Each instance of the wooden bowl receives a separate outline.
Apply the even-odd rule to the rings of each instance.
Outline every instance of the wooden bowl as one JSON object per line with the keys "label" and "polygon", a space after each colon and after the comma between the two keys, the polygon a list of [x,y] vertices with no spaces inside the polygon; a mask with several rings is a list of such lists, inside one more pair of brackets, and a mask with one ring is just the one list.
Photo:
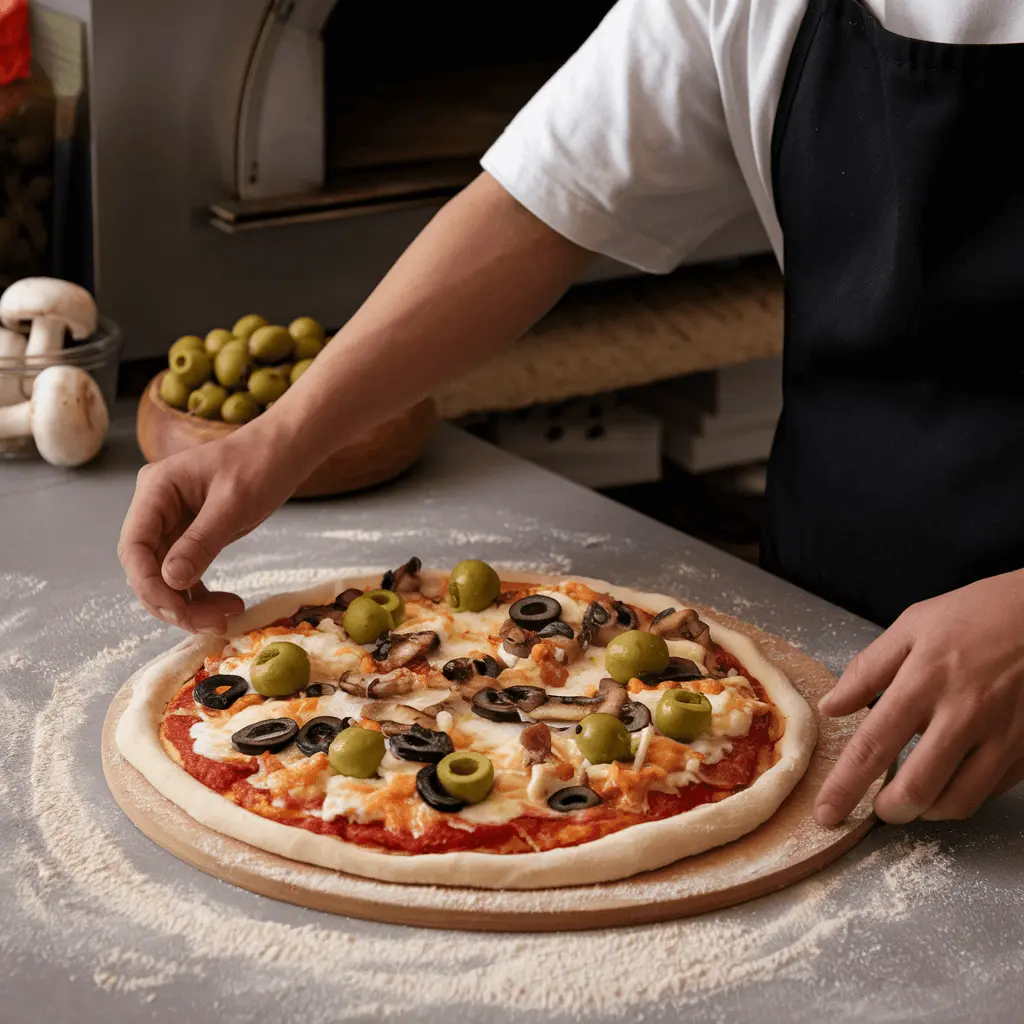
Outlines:
{"label": "wooden bowl", "polygon": [[[420,456],[436,427],[437,419],[432,400],[427,399],[360,435],[332,454],[297,488],[293,496],[300,498],[335,495],[368,487],[393,478],[409,468]],[[150,382],[139,401],[136,429],[138,443],[146,460],[152,462],[225,436],[240,428],[235,425],[198,418],[173,408],[159,397],[159,386],[166,369]]]}

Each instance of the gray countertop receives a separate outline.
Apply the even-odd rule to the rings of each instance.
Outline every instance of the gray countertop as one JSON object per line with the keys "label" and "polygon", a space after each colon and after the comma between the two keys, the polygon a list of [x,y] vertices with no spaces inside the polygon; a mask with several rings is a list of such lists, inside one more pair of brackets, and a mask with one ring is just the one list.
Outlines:
{"label": "gray countertop", "polygon": [[[254,896],[196,872],[150,842],[121,815],[104,785],[98,753],[100,726],[110,699],[130,673],[180,636],[150,620],[131,598],[115,556],[116,538],[140,462],[123,409],[109,449],[95,466],[69,474],[35,463],[0,464],[0,901],[0,1022],[120,1022],[405,1020],[518,1021],[589,1019],[756,1021],[1019,1021],[1024,1013],[1024,793],[1021,788],[989,805],[970,822],[875,829],[855,851],[806,882],[741,907],[680,923],[563,937],[459,936],[336,918]],[[545,571],[571,571],[692,598],[782,635],[838,671],[876,629],[739,561],[446,427],[416,470],[392,485],[345,500],[291,503],[217,561],[218,579],[252,597],[354,569],[395,565],[414,554],[442,567],[468,555]],[[600,957],[613,956],[620,982],[612,985]]]}

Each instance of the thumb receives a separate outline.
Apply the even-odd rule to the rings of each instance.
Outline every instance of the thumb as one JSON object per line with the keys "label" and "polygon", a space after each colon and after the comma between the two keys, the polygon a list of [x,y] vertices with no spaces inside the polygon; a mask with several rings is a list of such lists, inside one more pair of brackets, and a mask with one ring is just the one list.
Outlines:
{"label": "thumb", "polygon": [[191,524],[169,550],[163,562],[161,573],[166,584],[176,590],[183,590],[199,582],[211,563],[225,546],[236,536],[237,532],[234,522],[235,503],[228,498],[208,498]]}

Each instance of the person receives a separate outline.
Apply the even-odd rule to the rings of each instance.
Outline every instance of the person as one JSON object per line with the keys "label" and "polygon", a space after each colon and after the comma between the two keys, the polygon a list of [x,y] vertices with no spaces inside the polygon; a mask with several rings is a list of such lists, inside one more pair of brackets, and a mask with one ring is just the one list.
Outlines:
{"label": "person", "polygon": [[227,438],[142,469],[118,550],[131,584],[152,614],[191,630],[217,633],[242,603],[235,595],[208,592],[201,577],[220,550],[267,518],[333,445],[398,411],[512,342],[556,302],[598,252],[654,274],[672,270],[701,244],[756,211],[785,270],[784,405],[770,464],[763,560],[769,570],[889,628],[851,663],[821,706],[825,715],[844,716],[874,703],[817,796],[816,815],[827,826],[842,819],[917,733],[921,738],[874,804],[887,822],[964,817],[1024,777],[1024,415],[1024,347],[1017,340],[1024,315],[1024,180],[1015,149],[1024,54],[1024,3],[956,0],[620,0],[589,40],[527,105],[483,158],[483,173],[437,214],[299,382],[272,409]]}

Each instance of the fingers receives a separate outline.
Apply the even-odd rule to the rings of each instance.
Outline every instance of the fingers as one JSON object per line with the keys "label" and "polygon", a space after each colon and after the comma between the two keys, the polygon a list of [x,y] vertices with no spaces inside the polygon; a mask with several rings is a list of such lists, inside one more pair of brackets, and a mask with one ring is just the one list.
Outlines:
{"label": "fingers", "polygon": [[244,609],[244,602],[236,595],[225,592],[210,592],[203,583],[199,582],[190,588],[191,596],[182,626],[194,632],[222,635],[227,629],[227,616],[238,614]]}
{"label": "fingers", "polygon": [[176,590],[182,590],[197,584],[208,567],[220,552],[238,533],[233,523],[236,518],[237,501],[229,496],[220,496],[210,493],[194,520],[171,547],[163,563],[162,576],[168,586]]}
{"label": "fingers", "polygon": [[1012,789],[1024,780],[1024,758],[1015,762],[1007,772],[1002,777],[993,790],[993,796],[999,795]]}
{"label": "fingers", "polygon": [[149,611],[156,616],[172,623],[180,622],[185,610],[185,599],[167,584],[161,576],[160,557],[165,531],[163,512],[168,500],[173,500],[164,492],[159,483],[150,483],[151,478],[140,473],[136,492],[123,525],[118,546],[118,556],[130,584]]}
{"label": "fingers", "polygon": [[936,800],[920,816],[925,820],[963,819],[973,814],[1001,783],[1024,767],[1015,761],[1020,752],[1008,750],[1002,745],[990,742],[979,747],[966,758],[953,779]]}
{"label": "fingers", "polygon": [[920,816],[934,804],[970,752],[973,742],[969,734],[965,731],[958,715],[949,715],[931,723],[892,781],[884,787],[874,801],[874,809],[882,820],[895,824],[905,824]]}
{"label": "fingers", "polygon": [[[820,790],[815,807],[815,815],[819,823],[825,826],[836,825],[857,806],[867,789],[897,758],[900,752],[915,733],[919,724],[914,707],[891,688],[883,700],[868,714],[846,746],[841,756]],[[898,677],[893,684],[894,689],[899,683]]]}
{"label": "fingers", "polygon": [[850,714],[866,706],[890,684],[911,649],[913,638],[908,628],[898,621],[894,625],[860,653],[851,661],[835,686],[819,703],[819,711],[831,717],[838,717]]}

